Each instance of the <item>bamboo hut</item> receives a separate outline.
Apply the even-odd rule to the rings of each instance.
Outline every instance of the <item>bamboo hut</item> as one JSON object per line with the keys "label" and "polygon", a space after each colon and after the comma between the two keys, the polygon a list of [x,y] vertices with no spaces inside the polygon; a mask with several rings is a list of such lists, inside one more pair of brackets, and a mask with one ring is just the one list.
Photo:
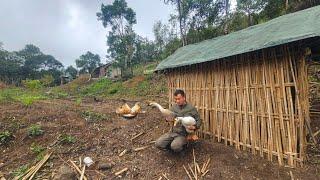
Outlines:
{"label": "bamboo hut", "polygon": [[306,156],[306,136],[308,132],[307,126],[310,125],[309,110],[307,66],[309,58],[319,57],[320,47],[320,5],[312,8],[279,17],[268,22],[247,28],[243,30],[198,43],[182,47],[158,65],[155,71],[165,73],[167,78],[169,91],[169,102],[173,104],[173,91],[178,88],[185,90],[187,101],[196,106],[203,121],[202,127],[198,132],[200,137],[210,137],[214,140],[234,147],[239,150],[250,150],[252,154],[264,157],[271,161],[277,161],[281,165],[297,166],[302,164]]}

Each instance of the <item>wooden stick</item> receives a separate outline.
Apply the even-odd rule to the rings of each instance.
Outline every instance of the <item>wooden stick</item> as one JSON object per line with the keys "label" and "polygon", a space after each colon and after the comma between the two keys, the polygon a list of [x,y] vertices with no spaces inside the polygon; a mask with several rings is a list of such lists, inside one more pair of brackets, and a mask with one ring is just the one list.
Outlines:
{"label": "wooden stick", "polygon": [[51,153],[45,155],[43,159],[36,164],[36,165],[29,173],[25,175],[22,179],[25,180],[29,178],[30,179],[32,179],[37,172],[45,163],[50,157],[53,152],[49,152]]}
{"label": "wooden stick", "polygon": [[84,165],[81,173],[80,180],[83,180],[85,171],[85,167],[87,166]]}
{"label": "wooden stick", "polygon": [[143,150],[149,147],[149,145],[147,146],[136,148],[133,150],[136,152]]}
{"label": "wooden stick", "polygon": [[80,155],[79,157],[79,167],[83,166],[82,165],[82,159]]}
{"label": "wooden stick", "polygon": [[169,180],[167,176],[166,177],[166,173],[162,173],[163,177],[168,180]]}
{"label": "wooden stick", "polygon": [[196,163],[194,150],[193,148],[193,155],[194,169],[195,177],[197,180],[197,174]]}
{"label": "wooden stick", "polygon": [[190,180],[192,180],[192,178],[190,174],[184,165],[183,166],[183,167],[188,176]]}
{"label": "wooden stick", "polygon": [[320,133],[320,130],[319,130],[312,135],[315,137]]}
{"label": "wooden stick", "polygon": [[[81,171],[79,168],[73,161],[69,160],[69,161],[79,174],[81,175],[82,172]],[[86,180],[87,180],[86,176],[84,176],[83,179]]]}
{"label": "wooden stick", "polygon": [[131,142],[132,141],[140,136],[146,132],[140,132],[140,133],[131,138]]}
{"label": "wooden stick", "polygon": [[105,177],[106,177],[106,175],[97,170],[95,170],[95,172]]}
{"label": "wooden stick", "polygon": [[123,150],[119,155],[119,157],[121,157],[126,154],[127,150],[128,149]]}
{"label": "wooden stick", "polygon": [[206,170],[201,176],[202,177],[204,177],[209,171],[210,170]]}
{"label": "wooden stick", "polygon": [[195,179],[197,180],[196,174],[194,173],[189,163],[188,166]]}
{"label": "wooden stick", "polygon": [[115,173],[115,176],[118,176],[123,173],[127,171],[128,169],[129,168],[125,168]]}

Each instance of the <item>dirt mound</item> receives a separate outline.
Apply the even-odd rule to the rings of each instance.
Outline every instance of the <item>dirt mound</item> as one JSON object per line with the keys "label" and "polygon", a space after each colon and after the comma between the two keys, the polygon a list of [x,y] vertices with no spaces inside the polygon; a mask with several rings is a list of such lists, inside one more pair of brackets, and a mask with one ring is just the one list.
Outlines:
{"label": "dirt mound", "polygon": [[139,83],[145,80],[145,76],[141,75],[142,76],[136,76],[129,80],[123,83],[124,86],[130,88],[136,87]]}
{"label": "dirt mound", "polygon": [[71,92],[70,91],[74,92],[72,91],[74,91],[78,88],[91,83],[90,76],[89,74],[84,74],[86,75],[80,75],[79,77],[68,83],[60,86],[61,89]]}

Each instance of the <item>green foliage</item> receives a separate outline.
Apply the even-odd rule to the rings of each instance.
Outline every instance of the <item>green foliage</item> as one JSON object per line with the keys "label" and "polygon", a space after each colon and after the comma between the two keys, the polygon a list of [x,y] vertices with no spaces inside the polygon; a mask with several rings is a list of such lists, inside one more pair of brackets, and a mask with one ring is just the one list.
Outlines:
{"label": "green foliage", "polygon": [[53,84],[54,80],[54,78],[51,74],[47,74],[43,76],[40,80],[41,84],[47,87]]}
{"label": "green foliage", "polygon": [[0,102],[7,102],[5,103],[9,102],[14,101],[14,91],[13,93],[12,89],[2,89],[4,90],[0,90]]}
{"label": "green foliage", "polygon": [[27,79],[29,80],[23,80],[22,82],[24,86],[30,90],[34,90],[41,89],[43,87],[40,81],[41,80],[31,80]]}
{"label": "green foliage", "polygon": [[32,125],[28,128],[28,135],[31,137],[39,136],[43,134],[44,132],[41,128],[41,126],[39,125],[34,124]]}
{"label": "green foliage", "polygon": [[46,99],[46,97],[42,95],[35,95],[27,94],[23,94],[20,96],[15,98],[19,101],[25,106],[28,107],[32,105],[35,101],[43,99]]}
{"label": "green foliage", "polygon": [[131,77],[132,75],[133,55],[135,48],[134,49],[135,34],[133,31],[133,26],[136,22],[136,14],[132,9],[128,7],[125,0],[115,0],[112,4],[108,5],[102,4],[101,8],[101,12],[97,13],[98,18],[102,23],[105,28],[112,28],[107,37],[108,50],[110,59],[112,59],[117,67],[120,67],[123,73],[121,74],[127,77]]}
{"label": "green foliage", "polygon": [[78,72],[77,69],[70,65],[70,67],[69,65],[65,71],[66,75],[68,75],[69,74],[73,80],[74,79],[75,79],[77,75]]}
{"label": "green foliage", "polygon": [[32,143],[30,147],[31,152],[37,155],[41,153],[46,149],[40,145],[38,145],[34,143]]}
{"label": "green foliage", "polygon": [[76,142],[76,138],[75,137],[71,135],[63,134],[63,135],[59,137],[60,142],[64,144],[71,144]]}
{"label": "green foliage", "polygon": [[11,139],[12,141],[13,137],[12,133],[6,130],[7,131],[1,132],[0,133],[0,145],[5,144],[7,144]]}
{"label": "green foliage", "polygon": [[22,175],[29,169],[28,165],[23,165],[19,167],[11,173],[14,175],[12,176],[17,177]]}
{"label": "green foliage", "polygon": [[78,106],[80,106],[82,102],[82,98],[78,97],[80,98],[77,98],[75,104]]}
{"label": "green foliage", "polygon": [[[80,73],[92,73],[95,68],[101,65],[101,63],[100,56],[98,54],[94,54],[89,51],[87,53],[80,56],[79,59],[76,60],[76,64],[79,69],[80,67]],[[69,69],[69,71],[73,71],[75,70]],[[73,73],[75,72],[70,72]]]}
{"label": "green foliage", "polygon": [[112,83],[112,81],[106,78],[102,78],[97,81],[93,83],[87,87],[83,89],[81,93],[85,95],[93,95],[100,94],[108,89]]}

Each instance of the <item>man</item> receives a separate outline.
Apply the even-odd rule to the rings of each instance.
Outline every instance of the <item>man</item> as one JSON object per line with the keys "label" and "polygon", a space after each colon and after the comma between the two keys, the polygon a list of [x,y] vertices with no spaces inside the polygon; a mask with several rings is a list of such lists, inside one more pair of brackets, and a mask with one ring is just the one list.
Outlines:
{"label": "man", "polygon": [[[179,123],[174,127],[173,126],[172,131],[167,133],[163,135],[158,139],[157,139],[155,144],[158,148],[163,150],[170,149],[175,152],[179,152],[183,150],[184,146],[188,143],[186,138],[187,134],[185,127],[180,123]],[[169,109],[175,113],[177,117],[181,117],[192,116],[196,121],[196,125],[187,127],[191,130],[194,130],[199,128],[201,124],[201,122],[199,114],[195,107],[190,104],[186,101],[185,93],[183,90],[179,89],[174,92],[175,105],[174,105]]]}

